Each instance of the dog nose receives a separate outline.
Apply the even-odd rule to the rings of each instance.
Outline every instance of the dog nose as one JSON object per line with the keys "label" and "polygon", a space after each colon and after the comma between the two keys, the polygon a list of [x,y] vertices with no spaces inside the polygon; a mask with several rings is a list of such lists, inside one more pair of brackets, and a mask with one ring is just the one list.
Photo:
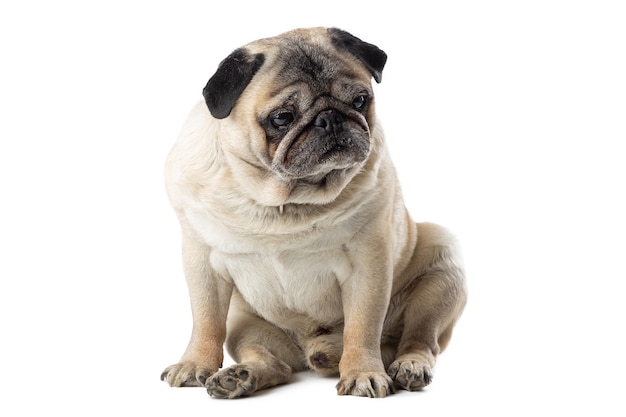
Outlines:
{"label": "dog nose", "polygon": [[317,127],[322,128],[329,134],[335,134],[341,132],[343,129],[343,118],[340,113],[334,110],[327,110],[318,114],[314,124]]}

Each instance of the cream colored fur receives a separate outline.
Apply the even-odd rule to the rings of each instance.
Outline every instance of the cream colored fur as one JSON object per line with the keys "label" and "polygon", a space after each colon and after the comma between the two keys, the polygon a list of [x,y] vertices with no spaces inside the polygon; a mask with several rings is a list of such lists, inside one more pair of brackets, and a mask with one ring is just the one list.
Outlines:
{"label": "cream colored fur", "polygon": [[[167,368],[161,376],[174,386],[205,385],[212,396],[228,398],[249,395],[259,389],[287,382],[293,372],[310,368],[324,374],[339,374],[338,394],[384,397],[398,388],[417,390],[429,384],[437,355],[445,348],[466,300],[463,268],[457,242],[449,232],[435,224],[415,224],[405,208],[395,171],[384,143],[384,135],[372,112],[368,117],[371,149],[367,159],[324,187],[288,181],[273,173],[256,117],[264,103],[273,76],[271,65],[258,73],[227,119],[213,119],[204,103],[199,103],[192,111],[166,163],[167,192],[181,224],[184,269],[190,295],[194,323],[190,343],[180,362]],[[224,341],[237,364],[221,371]],[[362,71],[360,76],[365,80],[370,75]]]}

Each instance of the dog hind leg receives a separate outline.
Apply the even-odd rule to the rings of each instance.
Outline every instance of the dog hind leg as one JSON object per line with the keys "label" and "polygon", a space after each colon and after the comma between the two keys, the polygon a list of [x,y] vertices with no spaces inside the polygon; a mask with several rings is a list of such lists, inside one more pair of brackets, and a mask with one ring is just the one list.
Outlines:
{"label": "dog hind leg", "polygon": [[238,311],[234,318],[229,319],[228,332],[226,343],[229,354],[237,363],[214,374],[207,382],[206,387],[209,394],[216,398],[233,398],[247,396],[259,390],[286,383],[290,380],[292,373],[305,369],[303,352],[283,330],[255,315]]}
{"label": "dog hind leg", "polygon": [[409,293],[401,295],[407,298],[404,307],[402,333],[399,341],[395,360],[388,366],[387,371],[398,387],[411,391],[420,390],[432,381],[432,371],[438,354],[444,350],[451,336],[454,325],[461,314],[466,302],[466,295],[464,275],[459,252],[451,235],[438,226],[431,224],[418,224],[419,240],[416,250],[417,277],[409,287]]}

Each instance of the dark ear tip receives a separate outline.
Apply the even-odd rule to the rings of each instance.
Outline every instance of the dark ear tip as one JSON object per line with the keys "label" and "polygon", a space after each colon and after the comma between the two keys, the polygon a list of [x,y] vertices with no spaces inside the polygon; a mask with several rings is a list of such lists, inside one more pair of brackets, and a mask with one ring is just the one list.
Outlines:
{"label": "dark ear tip", "polygon": [[265,58],[263,54],[258,54],[251,56],[245,48],[239,48],[232,53],[220,63],[216,72],[209,80],[204,88],[202,93],[208,108],[212,116],[218,119],[222,119],[228,117],[235,105],[237,100],[254,76],[263,63]]}
{"label": "dark ear tip", "polygon": [[217,119],[222,119],[228,117],[232,109],[227,107],[221,107],[216,101],[214,95],[210,94],[210,90],[208,84],[202,89],[202,94],[204,98],[208,108],[212,116]]}
{"label": "dark ear tip", "polygon": [[331,42],[338,48],[348,51],[360,60],[370,72],[377,83],[382,82],[382,72],[387,60],[387,54],[375,45],[365,42],[346,31],[336,28],[329,28],[328,32],[331,38]]}

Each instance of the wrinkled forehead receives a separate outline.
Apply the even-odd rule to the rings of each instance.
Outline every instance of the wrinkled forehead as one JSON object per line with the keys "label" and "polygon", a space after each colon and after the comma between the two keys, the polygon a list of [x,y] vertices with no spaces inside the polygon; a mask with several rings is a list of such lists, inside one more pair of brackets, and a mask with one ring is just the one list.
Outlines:
{"label": "wrinkled forehead", "polygon": [[266,69],[272,73],[270,77],[274,79],[274,85],[277,90],[283,90],[291,85],[306,83],[313,90],[319,93],[329,92],[334,83],[340,80],[347,82],[353,80],[362,84],[369,85],[371,76],[367,70],[351,55],[337,49],[328,41],[315,42],[299,39],[275,39],[271,43],[265,45],[266,54],[271,55]]}

